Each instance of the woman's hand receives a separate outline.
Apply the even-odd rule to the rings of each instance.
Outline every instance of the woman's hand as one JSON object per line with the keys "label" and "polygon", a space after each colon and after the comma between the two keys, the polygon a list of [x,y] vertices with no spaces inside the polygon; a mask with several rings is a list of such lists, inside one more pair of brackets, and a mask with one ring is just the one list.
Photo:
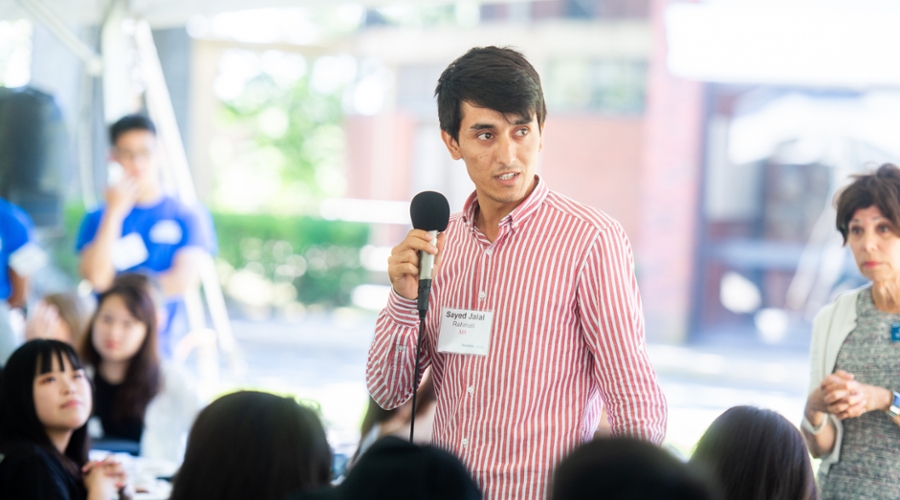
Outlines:
{"label": "woman's hand", "polygon": [[127,474],[122,464],[111,456],[100,462],[96,461],[88,462],[82,469],[84,476],[84,483],[88,493],[88,500],[110,500],[119,498],[119,493],[127,484]]}
{"label": "woman's hand", "polygon": [[865,411],[865,399],[860,390],[860,384],[854,380],[854,375],[843,370],[839,370],[834,373],[825,377],[816,389],[809,394],[806,406],[806,418],[814,425],[818,425],[828,412],[842,419],[852,416],[857,416]]}
{"label": "woman's hand", "polygon": [[834,414],[838,419],[854,418],[871,411],[886,411],[890,405],[893,394],[887,389],[872,385],[861,383],[855,380],[853,374],[838,369],[834,374],[825,377],[817,390],[812,393],[808,399],[807,408],[807,418],[813,423],[809,417],[810,410]]}

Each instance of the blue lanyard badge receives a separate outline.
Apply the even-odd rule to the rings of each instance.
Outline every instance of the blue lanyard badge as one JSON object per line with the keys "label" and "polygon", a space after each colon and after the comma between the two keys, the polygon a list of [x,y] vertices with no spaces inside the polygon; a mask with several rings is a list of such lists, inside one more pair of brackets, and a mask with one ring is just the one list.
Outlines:
{"label": "blue lanyard badge", "polygon": [[896,322],[898,323],[893,323],[891,327],[891,338],[892,342],[900,342],[900,322]]}

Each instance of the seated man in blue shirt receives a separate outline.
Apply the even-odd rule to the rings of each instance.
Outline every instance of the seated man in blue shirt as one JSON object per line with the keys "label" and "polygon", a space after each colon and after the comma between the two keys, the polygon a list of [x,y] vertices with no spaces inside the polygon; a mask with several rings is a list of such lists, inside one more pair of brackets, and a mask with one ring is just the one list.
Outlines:
{"label": "seated man in blue shirt", "polygon": [[124,175],[122,180],[106,190],[105,205],[85,216],[80,228],[76,247],[80,255],[80,271],[97,292],[108,289],[117,273],[138,272],[149,274],[157,280],[167,299],[166,308],[169,314],[167,324],[160,331],[160,347],[165,356],[171,355],[174,319],[183,315],[183,293],[199,284],[201,259],[217,250],[211,216],[202,206],[188,206],[163,192],[156,155],[157,143],[155,126],[149,118],[141,115],[130,115],[122,118],[110,127],[111,159],[121,165]]}

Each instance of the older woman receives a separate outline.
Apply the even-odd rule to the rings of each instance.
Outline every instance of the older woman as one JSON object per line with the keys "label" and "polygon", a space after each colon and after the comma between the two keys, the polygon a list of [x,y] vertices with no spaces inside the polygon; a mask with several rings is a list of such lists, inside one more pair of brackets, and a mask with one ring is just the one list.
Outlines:
{"label": "older woman", "polygon": [[819,313],[814,322],[811,350],[811,385],[801,426],[811,454],[823,460],[818,473],[822,499],[895,499],[900,491],[900,349],[900,168],[886,163],[873,174],[859,176],[837,196],[837,227],[849,247],[862,274],[871,281],[871,285],[843,294]]}

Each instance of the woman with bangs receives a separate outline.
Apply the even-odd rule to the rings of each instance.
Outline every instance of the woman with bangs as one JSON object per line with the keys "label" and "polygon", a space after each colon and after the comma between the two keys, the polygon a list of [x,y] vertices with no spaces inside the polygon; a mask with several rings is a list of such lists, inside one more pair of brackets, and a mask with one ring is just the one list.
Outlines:
{"label": "woman with bangs", "polygon": [[60,341],[39,339],[28,342],[14,352],[5,367],[0,385],[0,498],[22,500],[107,500],[118,498],[127,478],[121,465],[112,460],[102,462],[88,462],[88,439],[86,425],[92,409],[91,387],[73,347]]}
{"label": "woman with bangs", "polygon": [[192,379],[180,369],[161,361],[158,349],[158,326],[163,318],[157,291],[147,276],[136,274],[124,274],[116,278],[111,287],[99,296],[96,310],[82,344],[82,355],[94,385],[96,424],[92,421],[91,434],[98,442],[96,447],[178,462],[182,459],[186,437],[200,404]]}

